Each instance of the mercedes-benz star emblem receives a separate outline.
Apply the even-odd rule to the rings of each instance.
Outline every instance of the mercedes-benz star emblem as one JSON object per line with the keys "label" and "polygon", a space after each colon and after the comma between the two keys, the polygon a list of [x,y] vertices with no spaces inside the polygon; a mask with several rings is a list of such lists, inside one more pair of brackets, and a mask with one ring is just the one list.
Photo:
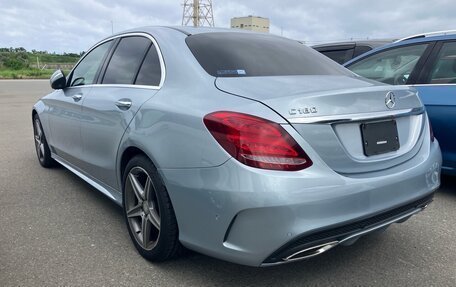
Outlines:
{"label": "mercedes-benz star emblem", "polygon": [[390,109],[394,108],[396,104],[396,100],[395,96],[393,92],[389,92],[386,94],[385,101],[385,105]]}

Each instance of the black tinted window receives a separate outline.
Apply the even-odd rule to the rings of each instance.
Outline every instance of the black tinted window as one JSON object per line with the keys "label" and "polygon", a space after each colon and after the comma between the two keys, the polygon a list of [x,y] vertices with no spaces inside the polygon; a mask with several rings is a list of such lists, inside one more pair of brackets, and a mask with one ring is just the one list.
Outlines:
{"label": "black tinted window", "polygon": [[296,41],[266,34],[241,33],[229,32],[222,32],[220,33],[210,33],[198,34],[187,37],[186,40],[188,46],[202,67],[211,75],[217,77],[267,76],[294,75],[352,75],[342,67],[310,48]]}
{"label": "black tinted window", "polygon": [[353,49],[349,49],[345,50],[338,50],[326,51],[320,52],[331,59],[336,62],[340,64],[342,64],[346,62],[351,59],[352,59],[353,53]]}
{"label": "black tinted window", "polygon": [[148,85],[157,86],[160,84],[161,76],[161,70],[160,63],[156,48],[152,45],[150,48],[138,74],[135,84],[140,85]]}
{"label": "black tinted window", "polygon": [[138,70],[144,58],[146,51],[152,42],[148,39],[143,37],[127,37],[122,39],[114,52],[106,70],[102,83],[105,84],[131,84],[133,83]]}
{"label": "black tinted window", "polygon": [[357,46],[355,49],[355,51],[353,57],[356,57],[369,51],[373,49],[372,48],[368,46]]}

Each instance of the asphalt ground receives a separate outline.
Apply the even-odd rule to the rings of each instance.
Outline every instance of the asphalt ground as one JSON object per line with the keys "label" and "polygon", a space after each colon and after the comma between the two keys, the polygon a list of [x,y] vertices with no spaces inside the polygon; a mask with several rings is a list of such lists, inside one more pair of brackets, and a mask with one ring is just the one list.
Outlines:
{"label": "asphalt ground", "polygon": [[402,224],[395,224],[384,233],[365,236],[352,246],[336,248],[311,260],[269,268],[252,268],[229,263],[192,252],[182,258],[161,264],[152,264],[143,259],[136,251],[129,238],[120,207],[63,167],[48,169],[41,168],[36,158],[33,141],[31,115],[32,105],[50,90],[48,81],[17,80],[13,81],[0,81],[0,286],[60,286],[65,285],[96,286],[100,285],[157,286],[300,286],[307,285],[340,286],[456,286],[456,177],[443,177],[442,186],[435,197],[435,201],[424,211]]}

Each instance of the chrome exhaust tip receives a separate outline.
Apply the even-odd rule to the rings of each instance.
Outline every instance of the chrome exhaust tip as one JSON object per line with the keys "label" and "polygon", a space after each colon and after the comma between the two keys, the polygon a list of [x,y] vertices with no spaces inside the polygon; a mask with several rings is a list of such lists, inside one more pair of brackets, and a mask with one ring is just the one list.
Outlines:
{"label": "chrome exhaust tip", "polygon": [[339,241],[333,241],[331,242],[314,246],[298,251],[282,259],[285,262],[289,262],[313,257],[321,254],[331,249],[339,244]]}

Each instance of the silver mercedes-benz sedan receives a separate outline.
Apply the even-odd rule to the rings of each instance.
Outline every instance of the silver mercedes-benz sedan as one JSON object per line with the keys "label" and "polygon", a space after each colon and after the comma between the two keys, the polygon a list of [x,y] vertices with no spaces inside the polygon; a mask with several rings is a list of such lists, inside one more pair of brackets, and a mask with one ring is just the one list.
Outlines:
{"label": "silver mercedes-benz sedan", "polygon": [[403,86],[390,86],[359,77],[317,52],[295,41],[272,35],[221,29],[176,27],[148,27],[128,31],[106,38],[88,50],[67,77],[59,70],[51,78],[51,87],[56,90],[38,101],[32,111],[36,149],[40,165],[49,167],[58,162],[123,207],[127,227],[133,243],[141,255],[152,261],[163,261],[178,255],[184,247],[224,260],[252,266],[269,266],[312,257],[339,245],[351,244],[364,234],[384,229],[393,223],[402,222],[427,207],[440,183],[441,154],[424,109],[414,89]]}

